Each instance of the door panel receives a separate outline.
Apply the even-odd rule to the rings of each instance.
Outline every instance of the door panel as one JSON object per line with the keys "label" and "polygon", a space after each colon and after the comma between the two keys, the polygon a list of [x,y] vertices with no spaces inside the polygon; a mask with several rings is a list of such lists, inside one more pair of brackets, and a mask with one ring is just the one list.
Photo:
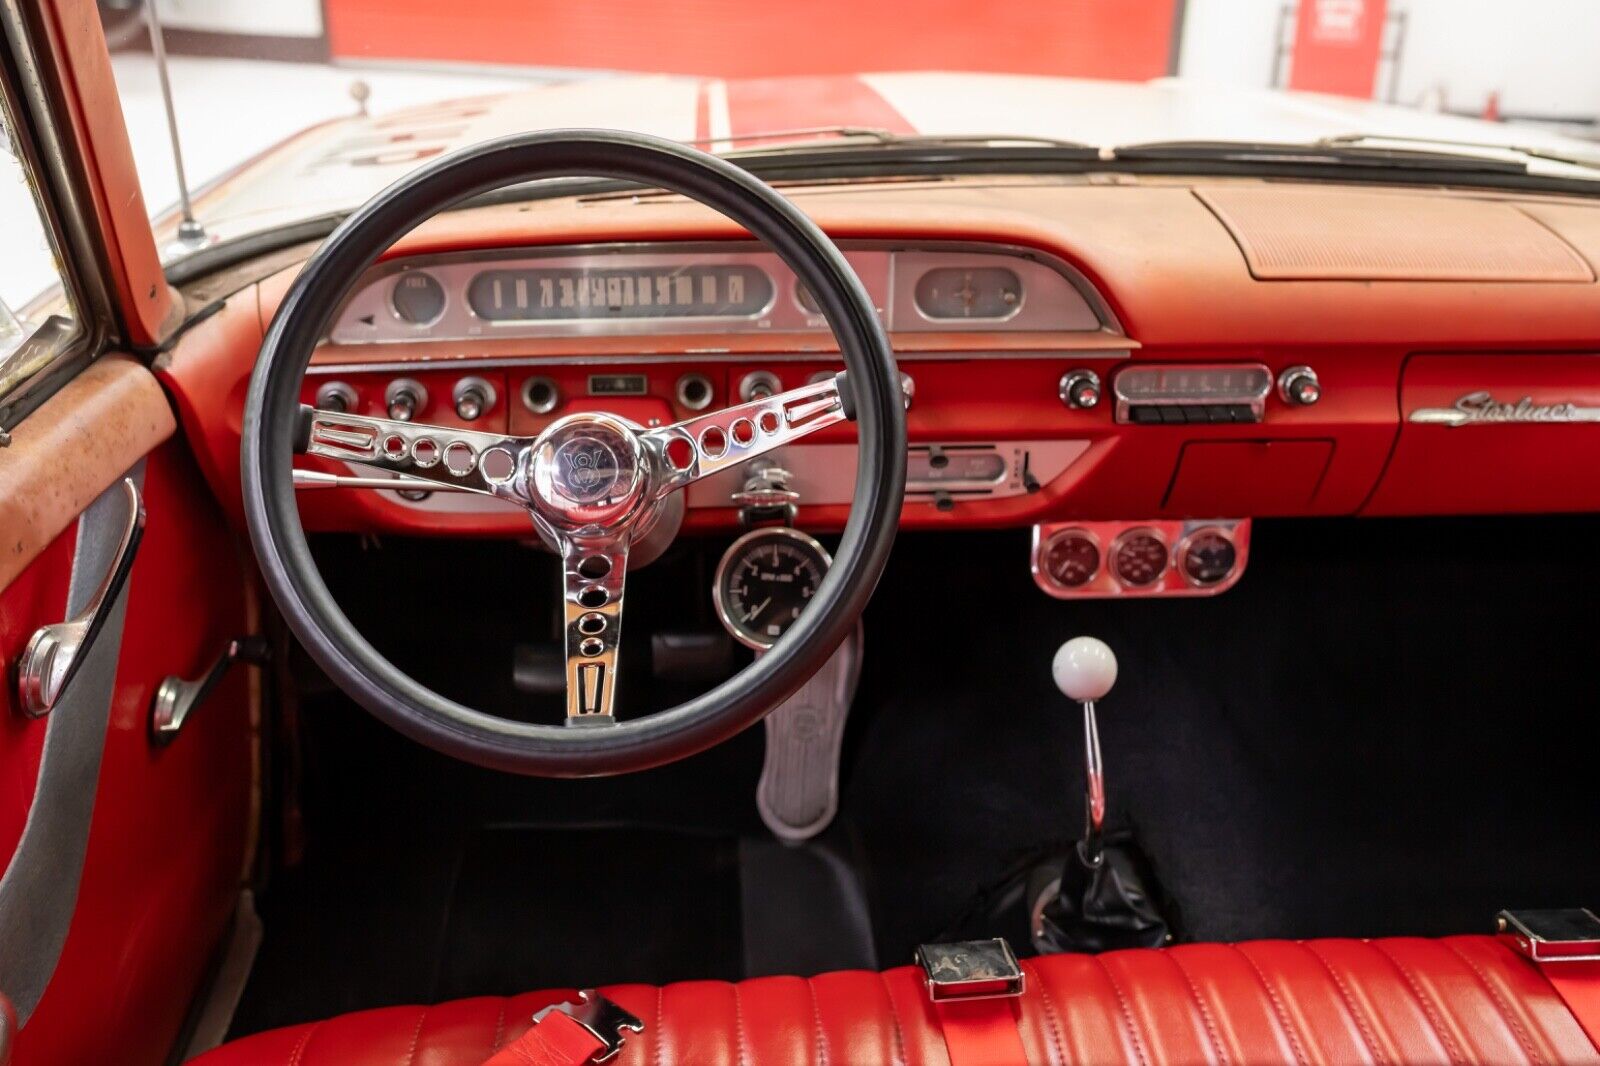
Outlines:
{"label": "door panel", "polygon": [[[42,720],[18,716],[10,680],[0,703],[0,837],[0,985],[25,1016],[16,1047],[17,1064],[165,1061],[233,910],[247,863],[255,790],[255,672],[237,668],[197,710],[170,746],[150,742],[149,715],[156,688],[167,674],[191,679],[201,674],[229,639],[254,630],[255,612],[242,552],[181,439],[167,440],[173,416],[148,370],[117,356],[122,365],[89,380],[93,367],[16,428],[13,446],[0,452],[0,527],[37,544],[65,508],[50,495],[97,500],[96,490],[74,483],[94,472],[102,499],[50,539],[0,593],[0,650],[10,663],[35,628],[64,619],[69,582],[77,606],[90,542],[109,499],[126,512],[113,485],[129,469],[140,480],[148,518],[126,589],[120,633],[108,625],[99,638],[112,679],[89,708],[58,708]],[[53,458],[46,485],[7,465],[17,455]],[[63,774],[89,778],[63,792]],[[6,520],[22,511],[33,524],[14,527]],[[52,820],[54,840],[33,839]],[[71,686],[88,681],[88,660]],[[83,843],[71,854],[73,831]]]}

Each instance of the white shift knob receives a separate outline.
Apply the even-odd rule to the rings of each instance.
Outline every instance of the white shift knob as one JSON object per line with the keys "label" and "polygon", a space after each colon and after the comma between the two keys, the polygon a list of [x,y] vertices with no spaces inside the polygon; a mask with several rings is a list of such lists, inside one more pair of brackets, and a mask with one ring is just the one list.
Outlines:
{"label": "white shift knob", "polygon": [[1059,648],[1052,662],[1052,675],[1059,689],[1069,698],[1077,702],[1098,701],[1107,695],[1116,681],[1118,668],[1116,658],[1110,647],[1097,638],[1083,636],[1070,639]]}

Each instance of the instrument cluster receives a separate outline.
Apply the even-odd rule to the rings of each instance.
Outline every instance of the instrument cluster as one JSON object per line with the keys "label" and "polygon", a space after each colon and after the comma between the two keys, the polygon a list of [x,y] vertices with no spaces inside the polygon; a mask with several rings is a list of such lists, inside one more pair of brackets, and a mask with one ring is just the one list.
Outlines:
{"label": "instrument cluster", "polygon": [[1031,566],[1035,581],[1045,593],[1061,599],[1142,596],[1211,596],[1227,590],[1240,580],[1249,556],[1250,519],[1227,520],[1169,520],[1126,522],[1076,522],[1045,524],[1034,526]]}
{"label": "instrument cluster", "polygon": [[[494,338],[699,333],[818,332],[828,328],[812,296],[777,255],[747,244],[620,245],[409,257],[383,263],[370,270],[338,317],[329,335],[334,344],[469,340]],[[1036,252],[1002,246],[902,248],[846,245],[845,252],[888,329],[901,332],[1030,331],[1097,332],[1112,326],[1112,316],[1098,294],[1077,272]]]}

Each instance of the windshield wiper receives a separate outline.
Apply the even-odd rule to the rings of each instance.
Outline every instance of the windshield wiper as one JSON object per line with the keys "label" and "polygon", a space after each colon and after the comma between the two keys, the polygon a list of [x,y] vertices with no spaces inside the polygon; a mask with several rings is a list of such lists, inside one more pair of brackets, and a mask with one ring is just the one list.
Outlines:
{"label": "windshield wiper", "polygon": [[1301,145],[1276,143],[1211,141],[1170,141],[1119,146],[1110,152],[1110,158],[1125,162],[1232,163],[1257,166],[1268,164],[1384,170],[1480,172],[1512,174],[1527,174],[1526,164],[1515,160],[1500,159],[1464,153],[1401,148],[1382,148],[1323,141]]}
{"label": "windshield wiper", "polygon": [[1513,153],[1530,158],[1593,169],[1600,168],[1600,154],[1585,156],[1558,152],[1550,149],[1521,145],[1513,145],[1435,138],[1366,133],[1353,133],[1324,138],[1318,141],[1317,145],[1336,146],[1362,146],[1369,147],[1381,144],[1420,145]]}
{"label": "windshield wiper", "polygon": [[1009,134],[935,135],[898,133],[882,127],[836,125],[827,126],[787,128],[703,138],[683,142],[699,148],[777,141],[781,143],[723,152],[725,156],[735,158],[750,154],[767,155],[789,152],[809,152],[818,149],[870,148],[890,145],[900,147],[961,147],[1002,148],[1007,146],[1038,147],[1097,153],[1099,149],[1081,142],[1041,136]]}

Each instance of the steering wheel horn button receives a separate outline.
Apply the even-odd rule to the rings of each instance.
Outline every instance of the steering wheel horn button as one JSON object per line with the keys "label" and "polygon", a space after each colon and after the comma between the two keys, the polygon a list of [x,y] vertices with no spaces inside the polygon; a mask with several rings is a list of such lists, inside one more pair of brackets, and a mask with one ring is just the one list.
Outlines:
{"label": "steering wheel horn button", "polygon": [[1021,997],[1025,989],[1025,976],[1009,943],[1003,938],[921,945],[916,949],[915,962],[922,968],[929,999],[935,1003],[951,1001]]}
{"label": "steering wheel horn button", "polygon": [[551,425],[535,444],[528,472],[527,493],[543,516],[565,529],[613,527],[631,514],[643,500],[645,470],[638,439],[631,427],[617,418],[601,414],[568,416]]}

